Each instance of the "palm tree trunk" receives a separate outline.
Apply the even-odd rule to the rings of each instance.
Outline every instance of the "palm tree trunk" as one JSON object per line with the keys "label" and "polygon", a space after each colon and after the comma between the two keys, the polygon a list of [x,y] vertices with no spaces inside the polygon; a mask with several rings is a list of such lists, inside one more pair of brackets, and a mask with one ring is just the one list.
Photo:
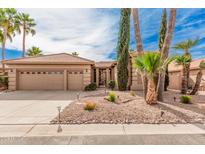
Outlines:
{"label": "palm tree trunk", "polygon": [[3,37],[2,48],[2,70],[4,74],[5,72],[5,62],[4,64],[5,59],[5,55],[4,54],[6,42],[7,36],[7,28],[8,30],[7,25],[4,29]]}
{"label": "palm tree trunk", "polygon": [[[134,26],[134,34],[136,42],[136,46],[138,54],[139,53],[143,53],[143,49],[142,42],[141,38],[140,29],[139,19],[138,10],[137,8],[133,8],[132,11]],[[146,76],[141,74],[141,75],[143,86],[144,99],[146,99],[147,89],[148,80]]]}
{"label": "palm tree trunk", "polygon": [[23,28],[23,43],[22,56],[23,58],[25,55],[25,28]]}
{"label": "palm tree trunk", "polygon": [[[177,9],[174,8],[170,9],[170,13],[169,18],[167,30],[163,46],[161,52],[161,61],[163,61],[168,57],[169,51],[170,46],[173,33],[176,19],[176,10]],[[165,80],[165,74],[166,73],[163,72],[159,73],[159,79],[157,89],[158,95],[158,99],[159,101],[163,101],[164,84]]]}
{"label": "palm tree trunk", "polygon": [[193,89],[190,94],[191,95],[195,95],[199,89],[201,82],[202,78],[202,74],[203,75],[201,70],[197,73],[196,82]]}
{"label": "palm tree trunk", "polygon": [[187,65],[186,63],[187,75],[187,81],[186,86],[187,84],[187,90],[189,87],[189,82],[190,70],[190,63],[188,63]]}
{"label": "palm tree trunk", "polygon": [[187,65],[185,65],[187,64],[183,65],[182,77],[181,90],[181,94],[186,94],[187,92],[187,72],[188,74],[187,69]]}
{"label": "palm tree trunk", "polygon": [[151,105],[154,104],[158,103],[157,102],[157,96],[155,83],[154,79],[149,79],[148,82],[148,86],[146,98],[146,102]]}
{"label": "palm tree trunk", "polygon": [[142,52],[143,50],[141,38],[140,31],[139,18],[138,13],[138,9],[137,8],[133,8],[132,11],[134,26],[134,34],[136,42],[136,47],[138,52]]}

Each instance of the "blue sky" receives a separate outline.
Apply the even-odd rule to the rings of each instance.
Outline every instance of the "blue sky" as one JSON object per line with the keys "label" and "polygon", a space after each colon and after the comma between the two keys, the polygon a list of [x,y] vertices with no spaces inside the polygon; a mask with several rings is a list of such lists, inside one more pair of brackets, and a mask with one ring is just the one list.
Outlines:
{"label": "blue sky", "polygon": [[[64,52],[70,53],[74,51],[78,52],[80,56],[99,61],[112,59],[115,57],[119,27],[120,9],[17,9],[20,11],[31,14],[29,15],[35,19],[37,24],[36,28],[37,34],[33,37],[29,35],[26,42],[26,48],[30,48],[32,46],[38,46],[43,50],[44,54],[48,54]],[[175,29],[173,38],[172,45],[178,42],[183,41],[189,38],[194,39],[198,37],[201,39],[198,45],[190,50],[193,58],[205,57],[205,9],[177,9],[177,16]],[[163,9],[139,9],[140,26],[143,43],[143,49],[149,51],[158,49],[158,35],[162,10]],[[6,47],[6,59],[16,58],[21,56],[22,40],[22,35],[17,35],[10,44],[9,40]],[[134,36],[134,31],[131,16],[131,25],[130,48],[135,49],[136,47]],[[170,49],[171,54],[172,53],[182,54],[182,51]],[[169,14],[169,9],[167,11]]]}

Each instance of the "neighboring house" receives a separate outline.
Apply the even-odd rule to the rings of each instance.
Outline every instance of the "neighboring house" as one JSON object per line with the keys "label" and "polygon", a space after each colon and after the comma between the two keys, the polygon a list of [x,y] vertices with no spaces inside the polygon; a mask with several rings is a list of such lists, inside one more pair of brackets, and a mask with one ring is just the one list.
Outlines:
{"label": "neighboring house", "polygon": [[[182,67],[181,65],[177,65],[177,64],[173,62],[173,63],[170,64],[168,68],[169,72],[169,89],[181,90],[179,89],[181,89],[182,73]],[[190,88],[193,87],[196,81],[196,77],[198,72],[199,72],[200,68],[199,67],[201,61],[205,61],[205,58],[201,58],[199,59],[194,60],[191,62],[190,69],[190,75],[189,84]],[[202,72],[203,73],[201,85],[199,90],[204,91],[205,91],[205,69],[203,69]]]}

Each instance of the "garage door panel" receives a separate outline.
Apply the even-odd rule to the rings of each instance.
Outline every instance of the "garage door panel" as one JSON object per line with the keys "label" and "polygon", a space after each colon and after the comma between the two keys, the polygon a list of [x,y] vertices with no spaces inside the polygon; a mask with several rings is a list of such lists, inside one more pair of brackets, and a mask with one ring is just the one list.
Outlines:
{"label": "garage door panel", "polygon": [[70,72],[72,73],[68,73],[68,89],[71,90],[82,90],[83,88],[83,74],[80,72]]}
{"label": "garage door panel", "polygon": [[63,90],[63,73],[61,72],[26,72],[21,72],[19,73],[18,82],[18,89],[21,90]]}

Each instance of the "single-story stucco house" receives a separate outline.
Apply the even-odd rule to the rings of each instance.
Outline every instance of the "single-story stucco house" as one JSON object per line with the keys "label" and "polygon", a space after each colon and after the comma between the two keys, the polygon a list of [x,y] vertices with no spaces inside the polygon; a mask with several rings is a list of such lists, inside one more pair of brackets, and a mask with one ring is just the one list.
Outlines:
{"label": "single-story stucco house", "polygon": [[[109,80],[113,80],[117,81],[117,61],[107,61],[97,62],[77,56],[72,55],[67,53],[61,53],[57,54],[45,55],[33,57],[29,57],[7,60],[5,62],[9,78],[9,90],[83,90],[85,86],[95,81],[98,87],[102,87],[106,85]],[[137,52],[130,52],[130,58],[128,66],[129,74],[128,84],[128,88],[132,90],[142,90],[142,83],[140,74],[133,68],[132,59],[133,57],[137,56]],[[172,67],[169,67],[170,83],[170,88],[180,90],[180,80],[182,68],[172,64]],[[191,66],[191,70],[195,70]],[[196,66],[195,61],[193,62]]]}

